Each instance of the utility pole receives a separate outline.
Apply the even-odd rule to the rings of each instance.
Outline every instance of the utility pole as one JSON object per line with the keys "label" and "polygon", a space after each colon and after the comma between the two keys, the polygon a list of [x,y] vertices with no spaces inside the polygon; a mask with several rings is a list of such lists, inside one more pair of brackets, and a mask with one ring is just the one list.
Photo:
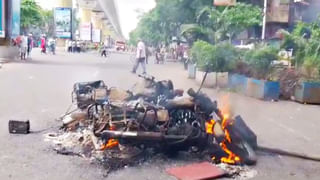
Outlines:
{"label": "utility pole", "polygon": [[262,34],[262,38],[261,36],[262,40],[265,40],[266,32],[267,17],[267,10],[268,0],[264,0],[264,14],[263,21]]}

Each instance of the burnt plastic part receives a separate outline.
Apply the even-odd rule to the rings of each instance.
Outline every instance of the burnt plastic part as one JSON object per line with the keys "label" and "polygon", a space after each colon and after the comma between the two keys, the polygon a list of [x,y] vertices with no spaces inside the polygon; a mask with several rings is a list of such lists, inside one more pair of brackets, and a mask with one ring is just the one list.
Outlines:
{"label": "burnt plastic part", "polygon": [[194,97],[196,96],[196,91],[195,93],[194,89],[190,88],[190,90],[189,88],[187,92],[189,96]]}
{"label": "burnt plastic part", "polygon": [[256,164],[257,160],[257,156],[255,152],[251,146],[245,141],[243,140],[241,141],[229,143],[226,144],[229,150],[230,150],[239,156],[240,156],[241,160],[240,164],[252,165]]}
{"label": "burnt plastic part", "polygon": [[191,87],[187,92],[189,96],[193,97],[194,99],[195,104],[199,106],[201,110],[202,111],[207,114],[209,115],[210,114],[213,112],[219,112],[218,108],[217,107],[217,103],[212,102],[210,98],[205,94],[200,92],[196,93]]}
{"label": "burnt plastic part", "polygon": [[231,128],[230,130],[231,136],[236,136],[231,138],[235,139],[240,138],[248,143],[253,149],[257,149],[258,146],[257,141],[257,137],[255,133],[249,128],[241,117],[242,116],[236,116],[232,125],[232,126],[229,127]]}
{"label": "burnt plastic part", "polygon": [[101,80],[97,81],[85,82],[75,83],[73,89],[73,93],[75,96],[77,102],[77,106],[81,109],[85,109],[86,108],[91,104],[93,103],[92,97],[93,89],[104,88],[106,87],[104,81]]}
{"label": "burnt plastic part", "polygon": [[76,94],[77,95],[82,94],[86,94],[90,92],[92,90],[90,89],[95,89],[99,88],[106,87],[104,81],[100,80],[99,81],[83,82],[74,84],[74,91]]}
{"label": "burnt plastic part", "polygon": [[16,134],[28,134],[30,131],[30,124],[29,120],[25,121],[22,121],[10,120],[8,124],[9,128],[9,133]]}
{"label": "burnt plastic part", "polygon": [[180,97],[182,97],[184,93],[184,90],[182,89],[178,89],[174,90],[174,95]]}

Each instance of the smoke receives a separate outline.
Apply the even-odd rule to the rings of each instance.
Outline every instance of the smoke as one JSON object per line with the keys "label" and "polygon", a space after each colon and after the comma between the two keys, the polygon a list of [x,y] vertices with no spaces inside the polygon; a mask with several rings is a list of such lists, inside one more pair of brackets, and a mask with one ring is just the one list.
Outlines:
{"label": "smoke", "polygon": [[228,94],[224,94],[221,96],[220,97],[219,103],[218,105],[221,111],[224,115],[229,115],[229,117],[233,117],[234,113],[234,108],[231,103],[230,96],[229,92]]}

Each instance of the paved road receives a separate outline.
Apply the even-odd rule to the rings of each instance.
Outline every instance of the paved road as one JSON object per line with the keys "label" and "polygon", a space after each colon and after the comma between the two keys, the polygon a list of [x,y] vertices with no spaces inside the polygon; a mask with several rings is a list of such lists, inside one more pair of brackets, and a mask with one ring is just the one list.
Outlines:
{"label": "paved road", "polygon": [[[66,54],[61,52],[55,56],[38,54],[34,52],[33,61],[23,62],[18,61],[6,64],[0,70],[0,145],[0,180],[10,179],[19,180],[25,179],[40,180],[46,179],[53,180],[69,180],[130,179],[173,179],[163,172],[166,167],[187,163],[180,159],[173,160],[149,162],[137,167],[126,168],[116,172],[107,177],[103,177],[104,171],[103,169],[87,160],[75,157],[57,155],[51,151],[48,144],[43,141],[43,132],[26,135],[9,135],[7,125],[8,119],[30,119],[32,130],[39,130],[60,125],[55,119],[65,111],[71,100],[70,93],[75,82],[102,79],[110,86],[116,86],[128,89],[138,78],[129,72],[132,66],[128,55],[113,54],[108,60],[101,58],[94,54]],[[237,114],[241,114],[246,121],[258,136],[258,140],[261,145],[280,148],[296,152],[301,152],[320,156],[320,139],[319,132],[320,122],[319,117],[320,113],[319,106],[307,105],[284,101],[276,102],[265,102],[231,93],[209,89],[203,89],[214,99],[218,99],[221,105],[231,102],[232,110]],[[260,154],[258,164],[254,167],[259,173],[254,179],[298,179],[319,179],[320,171],[320,163],[307,161],[275,155]],[[180,63],[168,63],[164,65],[148,65],[148,73],[155,75],[159,79],[173,79],[176,88],[199,87],[193,80],[186,79],[186,73]]]}

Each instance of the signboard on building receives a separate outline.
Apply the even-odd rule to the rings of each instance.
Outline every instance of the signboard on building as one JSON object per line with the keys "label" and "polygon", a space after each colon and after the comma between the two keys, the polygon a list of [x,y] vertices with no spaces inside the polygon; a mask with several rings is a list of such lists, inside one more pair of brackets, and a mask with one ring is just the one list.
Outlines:
{"label": "signboard on building", "polygon": [[213,3],[215,6],[231,6],[236,5],[236,2],[238,1],[234,0],[214,0]]}
{"label": "signboard on building", "polygon": [[20,16],[21,0],[13,0],[9,1],[9,15],[10,17],[8,18],[12,20],[8,23],[11,25],[8,25],[10,36],[11,38],[15,38],[20,35]]}
{"label": "signboard on building", "polygon": [[55,28],[56,36],[59,38],[71,39],[72,29],[72,9],[70,8],[55,8],[54,14],[55,20]]}
{"label": "signboard on building", "polygon": [[91,23],[84,23],[80,25],[80,40],[89,41],[91,41],[92,35],[92,27]]}
{"label": "signboard on building", "polygon": [[4,38],[5,36],[5,0],[0,0],[0,38]]}
{"label": "signboard on building", "polygon": [[96,43],[100,43],[101,41],[101,30],[99,29],[93,29],[92,32],[92,41]]}
{"label": "signboard on building", "polygon": [[268,0],[267,17],[267,22],[273,22],[284,23],[288,23],[289,19],[289,12],[290,8],[289,6],[290,0]]}

